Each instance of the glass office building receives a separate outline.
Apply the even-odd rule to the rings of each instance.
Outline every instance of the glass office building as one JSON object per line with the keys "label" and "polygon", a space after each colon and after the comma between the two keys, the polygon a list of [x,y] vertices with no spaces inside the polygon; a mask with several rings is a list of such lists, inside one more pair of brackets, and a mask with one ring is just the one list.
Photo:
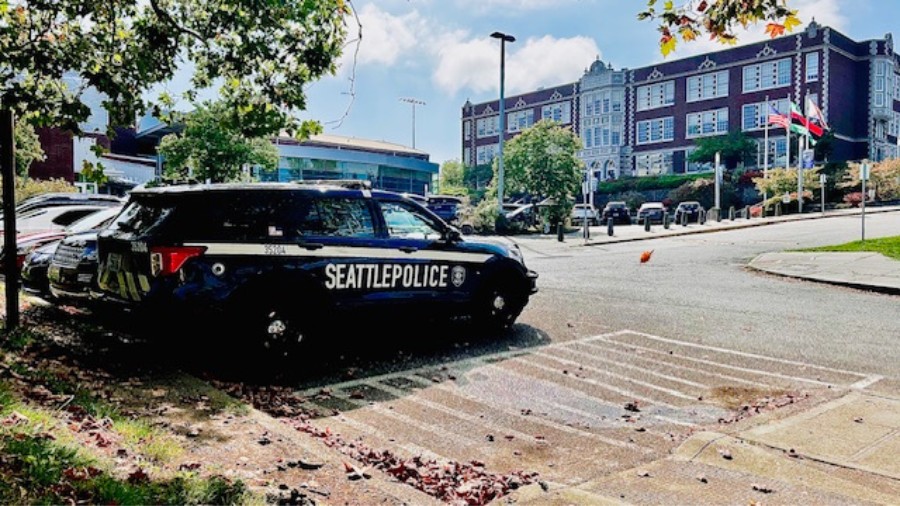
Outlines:
{"label": "glass office building", "polygon": [[374,188],[400,192],[423,194],[432,186],[432,180],[439,170],[438,164],[431,162],[427,153],[403,146],[384,142],[358,139],[331,135],[316,135],[302,142],[289,138],[279,138],[276,142],[280,157],[277,171],[258,173],[260,181],[287,181],[325,179],[355,179],[371,181]]}

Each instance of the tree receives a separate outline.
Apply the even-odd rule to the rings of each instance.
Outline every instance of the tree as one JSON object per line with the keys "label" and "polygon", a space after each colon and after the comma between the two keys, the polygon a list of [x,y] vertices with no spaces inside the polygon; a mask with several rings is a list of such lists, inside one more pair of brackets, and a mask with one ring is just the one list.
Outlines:
{"label": "tree", "polygon": [[22,123],[15,126],[15,154],[16,174],[23,177],[28,176],[28,171],[31,165],[35,161],[43,161],[45,157],[39,138],[33,126],[27,123]]}
{"label": "tree", "polygon": [[453,195],[468,196],[469,194],[465,184],[465,168],[459,160],[450,160],[443,163],[440,169],[439,192],[446,195]]}
{"label": "tree", "polygon": [[179,179],[186,179],[190,176],[201,181],[223,182],[236,179],[244,166],[257,166],[265,170],[273,170],[277,168],[279,158],[277,149],[267,137],[247,138],[227,120],[230,113],[227,105],[223,101],[201,103],[190,113],[183,115],[184,128],[181,132],[166,135],[161,141],[158,150],[165,160],[165,172],[167,176]]}
{"label": "tree", "polygon": [[689,155],[689,161],[697,163],[713,163],[717,152],[721,153],[721,161],[726,168],[735,168],[738,164],[754,157],[757,150],[757,143],[740,131],[733,131],[727,135],[699,138],[695,140],[696,149]]}
{"label": "tree", "polygon": [[711,39],[727,44],[733,44],[737,42],[736,28],[767,20],[766,33],[773,38],[791,31],[802,23],[796,16],[797,12],[789,9],[786,0],[690,0],[676,4],[673,0],[665,0],[660,7],[658,0],[648,0],[648,8],[638,14],[638,19],[657,21],[660,34],[660,50],[665,57],[675,50],[679,37],[684,43],[694,40],[701,34],[708,34]]}
{"label": "tree", "polygon": [[[565,128],[550,120],[541,120],[510,141],[504,151],[504,166],[505,186],[508,194],[523,193],[541,199],[551,199],[552,204],[542,210],[544,216],[552,225],[561,221],[570,214],[573,204],[573,196],[579,193],[583,174],[583,164],[577,155],[582,146],[580,140],[569,128]],[[497,179],[496,174],[491,184],[491,193],[496,195],[495,183]]]}
{"label": "tree", "polygon": [[[7,152],[12,142],[12,119],[17,116],[33,124],[58,126],[77,134],[90,111],[81,96],[90,87],[105,96],[104,107],[110,112],[111,127],[131,124],[138,113],[150,110],[158,114],[161,103],[170,107],[175,98],[163,93],[151,102],[143,98],[154,85],[171,80],[182,63],[192,69],[191,88],[184,97],[194,101],[197,92],[221,83],[220,94],[228,105],[228,121],[237,130],[253,138],[285,130],[307,132],[318,128],[309,122],[300,122],[295,115],[306,106],[305,85],[335,70],[335,62],[343,48],[350,5],[346,0],[286,1],[251,4],[236,0],[110,0],[102,2],[75,0],[34,1],[28,0],[0,0],[0,134],[0,143]],[[13,166],[2,155],[6,257],[16,250],[13,204]],[[18,273],[13,262],[8,262],[6,273],[7,330],[18,326]]]}
{"label": "tree", "polygon": [[[891,200],[900,198],[900,158],[888,159],[873,165],[870,169],[870,176],[867,182],[867,190],[874,189],[877,198],[881,200]],[[860,169],[860,164],[851,164],[847,176],[847,180],[840,184],[841,187],[849,189],[861,188]]]}

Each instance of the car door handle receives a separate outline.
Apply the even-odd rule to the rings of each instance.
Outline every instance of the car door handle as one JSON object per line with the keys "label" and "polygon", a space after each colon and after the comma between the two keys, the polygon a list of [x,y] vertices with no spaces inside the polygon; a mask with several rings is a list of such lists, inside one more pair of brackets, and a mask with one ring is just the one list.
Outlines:
{"label": "car door handle", "polygon": [[316,250],[321,249],[325,246],[324,245],[320,243],[300,243],[300,246],[308,250]]}
{"label": "car door handle", "polygon": [[414,247],[410,246],[407,246],[398,248],[401,251],[407,253],[412,253],[417,252],[419,248]]}

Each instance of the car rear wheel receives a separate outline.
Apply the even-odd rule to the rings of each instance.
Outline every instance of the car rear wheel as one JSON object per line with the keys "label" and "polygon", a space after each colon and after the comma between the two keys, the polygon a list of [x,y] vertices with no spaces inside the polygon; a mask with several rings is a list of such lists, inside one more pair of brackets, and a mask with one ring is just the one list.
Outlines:
{"label": "car rear wheel", "polygon": [[253,348],[267,356],[275,358],[284,358],[295,353],[299,350],[309,347],[314,327],[309,317],[305,317],[299,309],[291,307],[283,302],[278,302],[262,300],[253,304],[249,309],[244,327],[246,338],[250,340]]}

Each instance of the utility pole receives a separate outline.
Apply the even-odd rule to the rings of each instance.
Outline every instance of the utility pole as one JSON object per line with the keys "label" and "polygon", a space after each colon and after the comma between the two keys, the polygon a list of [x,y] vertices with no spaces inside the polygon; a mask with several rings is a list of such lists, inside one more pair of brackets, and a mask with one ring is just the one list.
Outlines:
{"label": "utility pole", "polygon": [[16,249],[15,177],[15,145],[14,140],[15,116],[11,109],[5,108],[0,111],[0,174],[2,174],[2,189],[4,233],[4,257],[6,261],[4,267],[6,306],[6,325],[5,330],[9,332],[19,326],[19,269],[16,260]]}
{"label": "utility pole", "polygon": [[505,133],[505,100],[504,96],[505,76],[505,42],[515,42],[515,37],[498,31],[491,34],[491,37],[501,40],[500,80],[499,115],[499,134],[498,157],[498,179],[497,184],[499,205],[501,210],[504,202],[504,177],[503,154],[503,149]]}
{"label": "utility pole", "polygon": [[870,167],[868,159],[864,159],[860,167],[860,177],[862,185],[861,212],[861,241],[865,243],[865,208],[867,197],[866,183],[869,177],[869,173]]}
{"label": "utility pole", "polygon": [[416,105],[427,105],[424,101],[409,97],[400,97],[399,101],[411,104],[412,108],[412,148],[415,149],[416,143],[416,128],[415,113]]}

